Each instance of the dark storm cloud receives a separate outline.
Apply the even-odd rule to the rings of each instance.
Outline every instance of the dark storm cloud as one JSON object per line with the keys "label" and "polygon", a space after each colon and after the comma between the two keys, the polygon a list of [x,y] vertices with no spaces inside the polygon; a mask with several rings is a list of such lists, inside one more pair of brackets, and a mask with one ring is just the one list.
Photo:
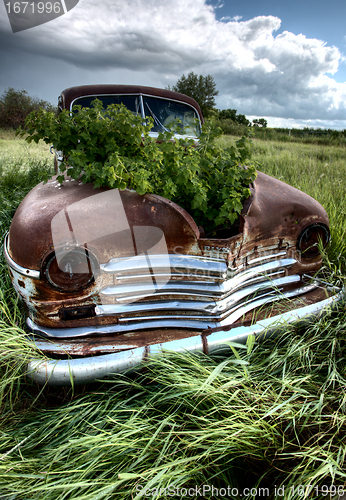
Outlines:
{"label": "dark storm cloud", "polygon": [[[346,85],[336,82],[332,76],[337,70],[341,57],[339,49],[325,45],[322,41],[287,32],[277,34],[280,27],[280,19],[272,16],[262,16],[243,22],[239,19],[222,22],[216,20],[213,9],[202,0],[177,0],[173,2],[166,0],[106,0],[100,3],[89,0],[80,0],[77,6],[69,13],[51,22],[23,32],[12,34],[5,16],[0,22],[0,47],[6,47],[11,58],[6,57],[7,71],[0,78],[0,85],[6,85],[7,75],[13,76],[7,85],[15,86],[11,82],[23,75],[21,68],[28,68],[29,60],[33,70],[28,72],[34,82],[41,75],[53,83],[54,69],[60,82],[62,69],[85,79],[98,82],[127,75],[137,79],[136,83],[153,84],[160,86],[172,84],[184,73],[191,71],[201,74],[213,74],[219,90],[218,107],[238,108],[239,112],[252,115],[302,119],[345,120]],[[52,75],[48,75],[39,62],[51,60]]]}

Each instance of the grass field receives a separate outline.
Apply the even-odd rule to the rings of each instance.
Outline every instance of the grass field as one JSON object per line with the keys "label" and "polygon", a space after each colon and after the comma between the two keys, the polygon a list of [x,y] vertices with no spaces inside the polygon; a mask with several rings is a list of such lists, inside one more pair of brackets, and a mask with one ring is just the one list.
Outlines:
{"label": "grass field", "polygon": [[0,166],[1,172],[8,167],[12,168],[14,163],[20,163],[24,169],[36,161],[46,161],[49,163],[53,163],[53,156],[46,144],[41,141],[38,145],[34,143],[29,144],[23,139],[15,136],[15,132],[10,130],[4,130],[0,129],[0,154],[1,162]]}
{"label": "grass field", "polygon": [[[304,498],[337,498],[346,488],[346,362],[345,358],[346,312],[342,304],[337,313],[329,314],[305,328],[290,327],[278,339],[268,339],[262,344],[234,345],[227,356],[214,357],[170,354],[149,362],[144,372],[130,377],[120,376],[114,381],[74,389],[38,388],[26,381],[22,374],[26,362],[34,350],[23,341],[23,313],[14,296],[1,254],[0,269],[1,290],[0,317],[0,499],[17,500],[177,498],[190,498],[195,487],[200,498],[254,498],[257,487],[257,499],[269,497],[297,500]],[[261,163],[261,170],[303,190],[317,199],[325,206],[330,216],[332,240],[325,258],[325,272],[335,284],[343,284],[346,268],[345,227],[346,148],[342,147],[254,140],[254,158]],[[0,232],[1,244],[17,205],[28,190],[39,181],[42,170],[52,169],[52,156],[46,146],[30,146],[30,152],[22,141],[0,132]],[[223,144],[230,144],[235,138],[222,137]]]}

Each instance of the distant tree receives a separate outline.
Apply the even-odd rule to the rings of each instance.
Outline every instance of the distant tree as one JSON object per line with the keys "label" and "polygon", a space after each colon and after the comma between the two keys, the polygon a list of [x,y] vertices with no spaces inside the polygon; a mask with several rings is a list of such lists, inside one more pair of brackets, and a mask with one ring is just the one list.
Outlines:
{"label": "distant tree", "polygon": [[254,126],[259,126],[265,128],[267,127],[267,120],[263,119],[265,118],[261,118],[259,119],[254,119],[252,123],[253,123]]}
{"label": "distant tree", "polygon": [[219,119],[230,119],[234,121],[237,121],[236,116],[237,118],[237,110],[235,109],[224,109],[226,110],[221,110],[219,113]]}
{"label": "distant tree", "polygon": [[235,109],[224,109],[226,110],[221,110],[219,113],[219,119],[222,120],[231,120],[241,125],[250,126],[251,126],[251,122],[247,119],[245,115],[241,114],[237,114],[237,110]]}
{"label": "distant tree", "polygon": [[38,110],[39,108],[43,108],[49,111],[53,111],[56,109],[49,102],[38,99],[39,98],[29,96],[26,90],[16,90],[10,87],[4,93],[0,98],[0,128],[13,129],[24,126],[25,119],[30,112]]}
{"label": "distant tree", "polygon": [[251,122],[246,118],[246,116],[242,114],[238,114],[236,117],[236,120],[239,124],[247,126],[251,126]]}
{"label": "distant tree", "polygon": [[215,107],[215,97],[219,93],[216,89],[216,83],[211,75],[204,76],[195,74],[194,72],[190,72],[187,76],[183,75],[171,89],[189,96],[195,99],[201,107],[203,115],[206,117],[211,114],[211,110]]}

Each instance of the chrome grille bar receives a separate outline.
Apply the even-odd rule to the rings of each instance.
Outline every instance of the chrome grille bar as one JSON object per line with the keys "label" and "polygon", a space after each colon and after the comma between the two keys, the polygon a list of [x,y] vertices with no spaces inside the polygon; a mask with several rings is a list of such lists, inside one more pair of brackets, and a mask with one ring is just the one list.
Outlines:
{"label": "chrome grille bar", "polygon": [[216,321],[212,318],[210,321],[188,320],[180,317],[180,319],[167,319],[131,322],[130,324],[122,323],[107,325],[101,325],[85,327],[65,328],[57,328],[41,327],[28,318],[27,323],[30,329],[36,334],[54,338],[79,337],[89,335],[103,335],[113,333],[124,333],[143,329],[164,328],[174,328],[179,327],[184,329],[201,330],[208,328],[225,327],[234,323],[246,313],[260,306],[284,299],[301,295],[309,292],[316,288],[316,284],[311,284],[297,289],[255,299],[241,306],[226,318],[220,321]]}
{"label": "chrome grille bar", "polygon": [[178,313],[185,318],[194,313],[195,315],[203,313],[200,319],[209,320],[211,316],[220,317],[226,313],[236,305],[255,294],[267,292],[274,293],[281,288],[286,285],[300,282],[300,277],[296,275],[265,282],[249,286],[234,293],[228,297],[218,301],[188,300],[163,300],[143,302],[136,302],[128,304],[109,304],[97,306],[95,312],[97,316],[104,316],[115,315],[119,316],[119,321],[124,321],[137,320],[136,314],[141,314],[141,319],[158,318],[158,314],[165,312],[171,319],[170,314]]}
{"label": "chrome grille bar", "polygon": [[120,258],[112,259],[107,263],[101,264],[100,268],[102,272],[114,274],[118,276],[127,275],[132,275],[136,276],[144,271],[148,271],[148,264],[153,272],[163,270],[169,273],[173,270],[173,272],[182,271],[192,272],[197,274],[200,273],[217,276],[225,279],[227,271],[227,262],[223,259],[211,258],[207,257],[193,256],[179,254],[155,255],[146,254],[127,258]]}
{"label": "chrome grille bar", "polygon": [[105,287],[100,292],[101,296],[107,298],[111,297],[118,301],[133,301],[145,297],[155,296],[158,301],[161,296],[184,296],[193,298],[200,296],[207,297],[211,300],[218,298],[223,298],[240,288],[258,281],[264,281],[268,282],[268,274],[275,272],[282,271],[294,265],[297,260],[290,258],[285,259],[281,259],[247,269],[233,277],[223,281],[214,283],[209,281],[185,280],[171,280],[167,282],[153,281],[152,275],[148,274],[146,282],[136,282],[132,284],[123,284],[121,283]]}

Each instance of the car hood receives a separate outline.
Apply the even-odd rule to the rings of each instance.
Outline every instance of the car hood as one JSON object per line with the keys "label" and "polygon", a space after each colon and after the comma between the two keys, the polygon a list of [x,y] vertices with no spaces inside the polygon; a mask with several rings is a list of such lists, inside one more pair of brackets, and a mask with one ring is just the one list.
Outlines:
{"label": "car hood", "polygon": [[[295,241],[302,230],[309,225],[318,222],[328,226],[328,217],[323,207],[315,199],[300,191],[259,171],[257,177],[251,186],[251,197],[245,201],[240,219],[240,225],[236,234],[228,238],[206,238],[191,216],[180,206],[160,196],[152,194],[141,195],[131,190],[118,191],[126,217],[129,231],[133,231],[134,227],[155,227],[161,230],[165,236],[168,253],[178,253],[188,255],[206,255],[213,256],[213,251],[224,256],[228,260],[242,252],[249,252],[249,246],[258,247],[273,239],[283,246],[289,241]],[[54,176],[47,184],[38,184],[24,199],[18,208],[11,224],[9,254],[18,265],[31,270],[40,270],[43,259],[56,245],[52,235],[52,226],[63,213],[63,220],[70,220],[69,213],[78,214],[79,223],[91,237],[93,251],[100,262],[107,262],[112,258],[129,256],[126,231],[120,234],[111,230],[118,215],[110,200],[111,190],[107,188],[94,189],[93,183],[84,184],[68,178],[61,186]],[[107,229],[100,233],[100,226]]]}

